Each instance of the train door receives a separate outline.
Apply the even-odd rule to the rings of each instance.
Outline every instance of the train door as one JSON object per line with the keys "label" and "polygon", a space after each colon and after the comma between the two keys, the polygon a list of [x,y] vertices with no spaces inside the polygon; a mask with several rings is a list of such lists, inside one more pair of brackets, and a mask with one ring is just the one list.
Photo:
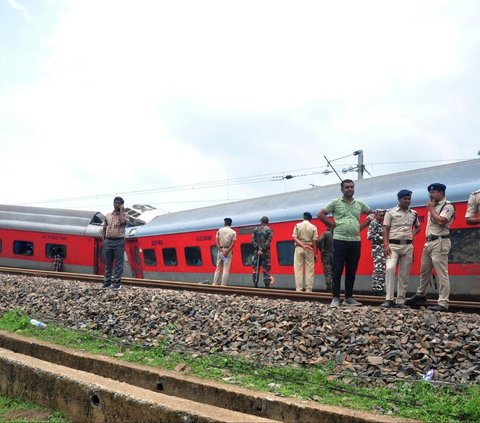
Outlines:
{"label": "train door", "polygon": [[95,256],[94,261],[95,259],[95,274],[103,275],[105,272],[105,264],[103,252],[103,240],[101,239],[95,239],[95,250],[94,252]]}
{"label": "train door", "polygon": [[140,249],[138,245],[138,239],[128,239],[126,248],[133,277],[143,279],[143,272],[140,255]]}

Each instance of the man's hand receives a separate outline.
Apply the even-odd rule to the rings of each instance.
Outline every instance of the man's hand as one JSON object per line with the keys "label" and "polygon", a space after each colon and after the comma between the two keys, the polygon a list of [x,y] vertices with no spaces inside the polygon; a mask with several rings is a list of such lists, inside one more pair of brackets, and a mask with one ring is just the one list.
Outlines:
{"label": "man's hand", "polygon": [[391,253],[391,250],[389,244],[384,244],[384,254],[385,258],[390,257]]}

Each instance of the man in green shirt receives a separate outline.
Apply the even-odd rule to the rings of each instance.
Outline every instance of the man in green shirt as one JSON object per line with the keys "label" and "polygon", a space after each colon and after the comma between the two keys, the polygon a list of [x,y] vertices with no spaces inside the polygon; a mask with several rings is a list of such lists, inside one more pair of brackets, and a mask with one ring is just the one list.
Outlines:
{"label": "man in green shirt", "polygon": [[[364,203],[353,198],[354,192],[354,182],[349,179],[341,181],[341,187],[342,197],[334,200],[329,203],[318,213],[318,217],[327,227],[333,229],[333,256],[332,289],[333,297],[330,307],[334,308],[340,306],[340,296],[341,276],[345,267],[345,297],[344,304],[357,306],[362,304],[353,299],[353,290],[355,278],[361,251],[360,231],[369,225],[372,219],[368,216],[364,223],[360,224],[360,217],[362,213],[370,214],[374,212]],[[333,221],[326,216],[330,213],[333,215]]]}

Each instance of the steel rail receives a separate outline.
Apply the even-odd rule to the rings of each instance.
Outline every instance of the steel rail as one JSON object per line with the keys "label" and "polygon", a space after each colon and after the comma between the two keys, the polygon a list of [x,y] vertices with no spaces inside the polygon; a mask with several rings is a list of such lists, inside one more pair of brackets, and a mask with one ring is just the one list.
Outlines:
{"label": "steel rail", "polygon": [[[331,293],[327,292],[310,292],[312,293],[292,291],[283,289],[212,285],[210,284],[163,280],[128,278],[122,278],[122,283],[126,286],[194,291],[203,293],[227,295],[231,295],[254,296],[263,298],[282,299],[288,299],[294,301],[311,301],[327,303],[331,301]],[[101,283],[103,280],[103,276],[99,275],[59,272],[20,268],[0,267],[0,273],[6,273],[72,280]],[[480,302],[470,301],[462,301],[454,300],[449,302],[449,310],[476,313],[480,313]],[[358,294],[354,297],[365,305],[379,305],[385,301],[384,297]],[[433,305],[437,304],[436,300],[428,299],[426,304],[419,305]]]}

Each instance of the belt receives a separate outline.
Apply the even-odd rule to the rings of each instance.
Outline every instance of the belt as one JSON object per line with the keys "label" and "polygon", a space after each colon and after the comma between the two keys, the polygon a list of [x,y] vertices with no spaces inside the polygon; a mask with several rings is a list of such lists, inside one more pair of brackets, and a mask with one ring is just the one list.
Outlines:
{"label": "belt", "polygon": [[403,245],[408,244],[412,244],[413,241],[411,240],[405,240],[389,239],[389,243],[394,244]]}
{"label": "belt", "polygon": [[106,239],[111,240],[116,240],[125,239],[122,237],[106,237]]}
{"label": "belt", "polygon": [[439,239],[446,239],[450,238],[450,237],[449,233],[448,235],[444,235],[440,236],[432,235],[426,237],[427,242],[433,241]]}

